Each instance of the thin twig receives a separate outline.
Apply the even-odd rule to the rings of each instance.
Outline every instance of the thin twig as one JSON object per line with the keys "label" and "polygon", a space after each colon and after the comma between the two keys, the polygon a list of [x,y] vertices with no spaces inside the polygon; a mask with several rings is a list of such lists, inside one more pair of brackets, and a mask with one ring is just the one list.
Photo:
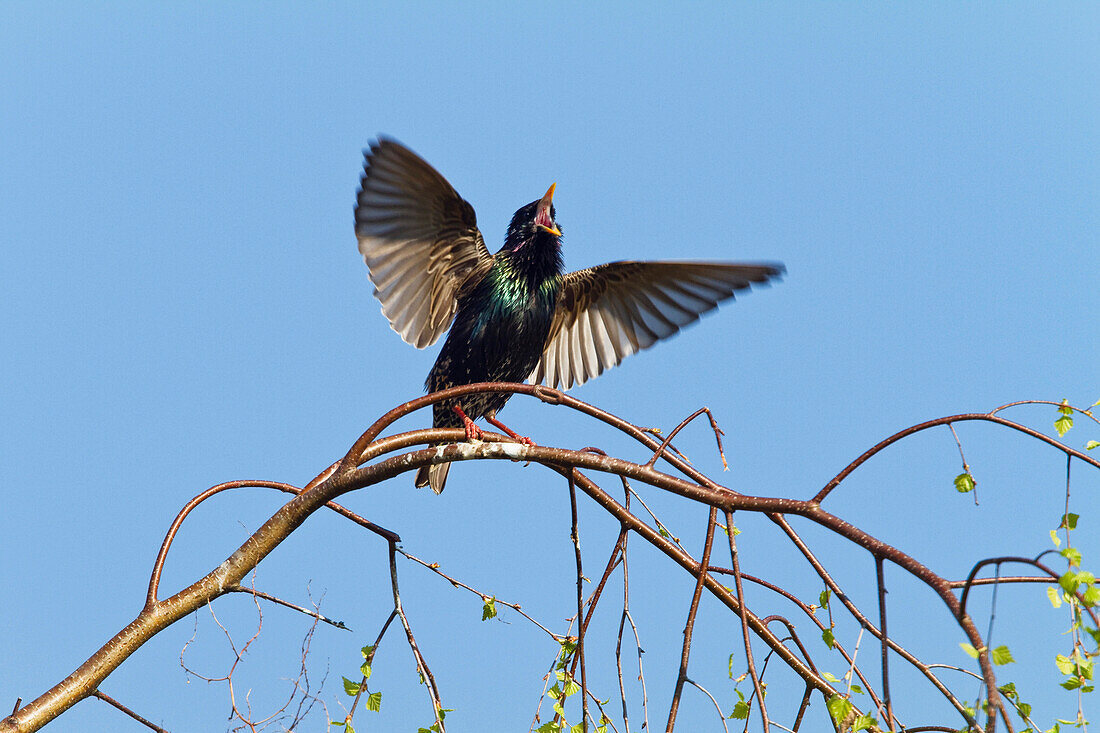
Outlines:
{"label": "thin twig", "polygon": [[733,515],[731,511],[725,510],[726,527],[736,591],[736,596],[739,607],[743,641],[748,669],[752,680],[758,703],[764,733],[768,733],[769,723],[762,683],[757,672],[752,652],[748,621],[748,613],[745,601],[738,554],[733,526]]}
{"label": "thin twig", "polygon": [[[366,656],[363,664],[369,667],[373,664],[374,657],[385,634],[393,620],[398,616],[396,608],[391,611],[378,634],[373,645],[371,646],[371,650]],[[354,715],[359,701],[363,693],[367,688],[367,676],[363,675],[349,710],[344,720],[345,728],[352,720]]]}
{"label": "thin twig", "polygon": [[584,580],[581,551],[579,537],[578,516],[575,485],[571,475],[568,482],[571,516],[571,538],[575,551],[576,573],[576,588],[578,631],[576,656],[580,661],[581,681],[582,725],[582,733],[587,733],[587,721],[588,717],[587,696],[588,691],[585,658],[585,624],[582,617],[584,605],[583,594],[583,584]]}
{"label": "thin twig", "polygon": [[888,729],[893,732],[895,728],[889,682],[889,645],[886,641],[889,637],[887,627],[886,590],[884,575],[883,558],[875,555],[877,591],[879,606],[881,642],[882,694],[884,705],[884,713]]}
{"label": "thin twig", "polygon": [[729,733],[729,731],[725,721],[726,717],[714,696],[705,688],[689,678],[685,678],[685,683],[690,684],[705,694],[710,699],[719,715],[719,719],[723,727],[724,733]]}
{"label": "thin twig", "polygon": [[232,586],[227,587],[226,591],[233,593],[244,593],[252,595],[296,611],[310,617],[339,629],[351,631],[343,622],[331,619],[314,610],[308,609],[259,590],[252,588],[246,588],[237,584]]}
{"label": "thin twig", "polygon": [[146,727],[159,733],[170,733],[165,729],[163,729],[98,689],[92,691],[91,696],[101,700],[112,706]]}
{"label": "thin twig", "polygon": [[395,542],[389,542],[389,559],[394,606],[394,610],[400,619],[419,671],[426,684],[433,708],[438,733],[445,733],[444,723],[441,715],[442,705],[441,698],[434,678],[424,658],[419,649],[407,618],[402,608],[398,584],[398,578],[396,560],[397,551]]}
{"label": "thin twig", "polygon": [[681,653],[680,666],[666,726],[666,733],[672,733],[674,726],[684,682],[687,678],[687,671],[695,618],[701,598],[705,578],[709,577],[708,569],[713,540],[717,508],[712,506],[709,512],[702,559],[700,563],[698,576],[683,634],[684,638]]}
{"label": "thin twig", "polygon": [[484,600],[489,598],[493,599],[494,603],[502,605],[511,609],[539,628],[556,641],[561,641],[562,637],[554,632],[522,610],[519,604],[506,601],[492,594],[485,593],[467,584],[452,577],[440,570],[438,563],[429,563],[409,553],[401,548],[397,548],[397,552],[410,560],[419,564],[449,582],[452,586],[466,590]]}
{"label": "thin twig", "polygon": [[[966,460],[962,445],[953,425],[949,422],[947,425],[954,438],[957,448],[959,452],[965,474],[970,477],[973,483],[973,476],[969,465]],[[974,482],[972,492],[974,505],[978,507],[979,503],[977,496],[977,489],[976,482]]]}

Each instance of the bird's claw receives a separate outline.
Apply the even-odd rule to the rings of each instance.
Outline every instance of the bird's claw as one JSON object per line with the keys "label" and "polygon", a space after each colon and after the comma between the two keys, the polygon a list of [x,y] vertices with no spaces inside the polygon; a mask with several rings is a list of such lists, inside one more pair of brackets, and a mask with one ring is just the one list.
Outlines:
{"label": "bird's claw", "polygon": [[483,438],[483,432],[474,422],[467,420],[464,425],[466,441],[481,441]]}

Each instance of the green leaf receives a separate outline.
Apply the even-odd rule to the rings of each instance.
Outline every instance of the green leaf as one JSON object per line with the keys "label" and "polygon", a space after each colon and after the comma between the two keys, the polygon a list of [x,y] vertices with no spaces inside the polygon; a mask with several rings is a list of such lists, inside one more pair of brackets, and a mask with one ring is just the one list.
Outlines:
{"label": "green leaf", "polygon": [[553,721],[549,721],[536,729],[536,733],[557,733],[561,730],[561,726],[557,723]]}
{"label": "green leaf", "polygon": [[1091,450],[1095,448],[1100,447],[1100,441],[1090,440],[1086,443],[1085,448],[1087,450]]}
{"label": "green leaf", "polygon": [[1057,530],[1050,530],[1050,535],[1053,543],[1056,547],[1060,547],[1061,543],[1060,539],[1057,535]]}
{"label": "green leaf", "polygon": [[824,679],[831,683],[836,684],[842,683],[842,681],[830,672],[824,672],[822,675]]}
{"label": "green leaf", "polygon": [[954,480],[955,489],[960,493],[967,493],[974,490],[976,483],[975,481],[969,472],[960,473]]}
{"label": "green leaf", "polygon": [[838,724],[847,718],[852,709],[852,704],[846,699],[837,694],[831,697],[827,702],[827,708],[831,717]]}
{"label": "green leaf", "polygon": [[355,733],[355,729],[353,727],[350,723],[345,723],[345,733]]}
{"label": "green leaf", "polygon": [[563,691],[565,697],[568,697],[580,691],[581,687],[570,675],[565,677]]}
{"label": "green leaf", "polygon": [[1047,586],[1047,592],[1048,598],[1055,609],[1059,608],[1062,604],[1061,593],[1058,589],[1053,586]]}
{"label": "green leaf", "polygon": [[744,720],[748,718],[750,710],[749,706],[745,701],[740,701],[735,704],[732,712],[729,718],[732,719]]}
{"label": "green leaf", "polygon": [[1077,523],[1080,516],[1074,513],[1068,513],[1063,515],[1059,528],[1060,529],[1068,528],[1068,529],[1072,530],[1076,529]]}
{"label": "green leaf", "polygon": [[828,589],[822,591],[819,595],[819,606],[822,608],[827,608],[828,606],[831,595],[831,591]]}
{"label": "green leaf", "polygon": [[1068,412],[1064,412],[1065,408],[1059,408],[1059,411],[1064,413],[1054,422],[1054,426],[1060,437],[1064,436],[1073,426],[1072,409]]}
{"label": "green leaf", "polygon": [[1062,674],[1070,674],[1074,671],[1076,664],[1073,659],[1060,654],[1056,656],[1055,662],[1057,667]]}
{"label": "green leaf", "polygon": [[1100,605],[1100,588],[1091,585],[1083,595],[1084,603],[1088,606],[1093,606]]}
{"label": "green leaf", "polygon": [[491,619],[497,616],[497,611],[495,607],[495,598],[484,598],[482,621]]}
{"label": "green leaf", "polygon": [[570,728],[570,733],[583,733],[585,726],[583,723],[578,723]]}
{"label": "green leaf", "polygon": [[1058,408],[1059,413],[1063,415],[1072,415],[1074,409],[1068,405],[1068,399],[1063,399],[1060,406]]}
{"label": "green leaf", "polygon": [[1082,683],[1077,677],[1073,677],[1060,684],[1060,686],[1068,690],[1073,690],[1081,687]]}
{"label": "green leaf", "polygon": [[362,674],[365,679],[369,679],[371,677],[372,671],[371,665],[367,662],[365,662],[361,665],[360,670]]}
{"label": "green leaf", "polygon": [[563,707],[560,702],[554,702],[553,709],[555,713],[563,718],[565,717],[565,712]]}
{"label": "green leaf", "polygon": [[556,682],[546,693],[549,698],[557,700],[562,697],[562,693],[559,686]]}
{"label": "green leaf", "polygon": [[658,531],[661,536],[666,538],[670,538],[672,536],[668,532],[663,525],[658,524]]}
{"label": "green leaf", "polygon": [[994,665],[1003,665],[1015,662],[1008,647],[1003,645],[991,649],[991,659]]}
{"label": "green leaf", "polygon": [[833,632],[831,628],[828,628],[823,631],[822,635],[822,639],[830,649],[834,648],[835,644],[835,637]]}
{"label": "green leaf", "polygon": [[367,708],[369,711],[378,712],[380,708],[382,696],[382,692],[374,692],[369,695],[367,699]]}
{"label": "green leaf", "polygon": [[859,685],[853,684],[850,687],[851,691],[856,694],[863,694],[863,690],[862,689]]}
{"label": "green leaf", "polygon": [[960,643],[959,645],[966,654],[971,657],[975,659],[979,658],[979,653],[971,644],[967,643]]}
{"label": "green leaf", "polygon": [[368,645],[361,648],[361,653],[364,659],[369,658],[374,651],[375,647],[374,645]]}
{"label": "green leaf", "polygon": [[858,731],[870,729],[873,726],[877,725],[877,720],[872,716],[868,714],[863,714],[854,719],[851,730],[854,731]]}
{"label": "green leaf", "polygon": [[[1087,659],[1082,660],[1078,656],[1078,670],[1081,676],[1089,680],[1093,679],[1093,675],[1094,665],[1093,661]],[[1079,652],[1075,652],[1076,657]]]}
{"label": "green leaf", "polygon": [[345,677],[343,677],[343,682],[344,690],[346,694],[353,697],[359,693],[360,684],[352,681]]}
{"label": "green leaf", "polygon": [[1060,551],[1060,554],[1068,560],[1071,567],[1080,565],[1082,558],[1081,552],[1077,548],[1067,547]]}

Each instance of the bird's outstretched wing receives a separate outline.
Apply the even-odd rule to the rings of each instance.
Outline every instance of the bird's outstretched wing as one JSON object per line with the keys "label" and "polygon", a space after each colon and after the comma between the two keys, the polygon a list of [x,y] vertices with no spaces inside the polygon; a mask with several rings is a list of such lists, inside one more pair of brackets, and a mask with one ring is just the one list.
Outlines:
{"label": "bird's outstretched wing", "polygon": [[477,227],[475,211],[434,168],[410,150],[393,140],[383,139],[373,143],[365,155],[366,160],[355,212],[355,227],[359,245],[383,313],[404,340],[420,349],[433,343],[450,327],[457,305],[457,296],[468,278],[491,267],[492,258]]}
{"label": "bird's outstretched wing", "polygon": [[651,262],[629,261],[610,263],[568,274],[563,282],[547,342],[539,363],[530,378],[533,383],[568,389],[598,375],[624,358],[676,333],[683,327],[754,283],[765,283],[784,272],[782,264],[740,264],[697,262]]}

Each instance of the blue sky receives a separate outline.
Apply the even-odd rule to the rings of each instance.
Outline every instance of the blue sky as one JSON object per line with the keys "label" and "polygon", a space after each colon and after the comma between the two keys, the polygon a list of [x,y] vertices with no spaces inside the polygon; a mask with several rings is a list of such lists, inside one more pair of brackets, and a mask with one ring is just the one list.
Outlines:
{"label": "blue sky", "polygon": [[[1097,275],[1100,185],[1100,14],[1091,6],[1060,4],[631,4],[263,6],[19,3],[0,10],[0,137],[5,143],[0,229],[2,411],[0,542],[0,627],[0,705],[35,696],[68,673],[137,613],[155,550],[176,511],[194,494],[225,479],[264,478],[302,484],[341,454],[380,413],[419,393],[435,353],[406,346],[382,318],[356,249],[351,214],[365,147],[376,134],[396,136],[433,163],[474,206],[490,249],[499,247],[510,214],[554,183],[569,269],[620,259],[781,260],[789,270],[785,282],[749,295],[573,393],[638,423],[668,428],[705,403],[722,423],[732,470],[718,478],[741,492],[806,497],[877,440],[918,421],[1031,398],[1088,405],[1100,398]],[[874,460],[831,498],[829,508],[957,578],[986,555],[1041,553],[1063,509],[1066,465],[1057,453],[1004,431],[972,424],[958,428],[980,488],[980,507],[952,490],[960,458],[948,431],[920,435]],[[519,603],[559,631],[570,612],[572,558],[565,487],[537,467],[457,465],[439,498],[403,478],[347,498],[349,506],[402,535],[406,549],[480,588]],[[508,624],[480,622],[480,602],[410,565],[403,566],[406,607],[460,731],[486,723],[517,731],[530,722],[554,648],[512,613]],[[385,547],[333,518],[317,516],[261,567],[256,586],[302,602],[308,586],[355,634],[319,630],[311,658],[332,702],[388,612]],[[103,689],[172,730],[220,728],[228,705],[224,687],[186,680],[176,660],[194,625],[186,620],[157,638],[106,681]],[[646,653],[652,725],[664,720],[691,583],[638,544],[633,580]],[[166,571],[165,586],[182,587],[222,559],[279,504],[258,489],[219,499],[189,520]],[[1006,680],[1051,669],[1065,623],[1038,587],[1001,594],[994,635],[1021,659]],[[942,604],[894,569],[888,576],[899,639],[935,661],[965,665]],[[374,680],[385,696],[377,727],[412,730],[431,718],[407,651],[396,634],[380,650]],[[560,411],[514,399],[501,418],[544,445],[598,446],[645,461],[627,442]],[[295,671],[304,621],[268,607],[247,682],[264,701]],[[765,521],[742,517],[745,572],[781,578],[812,600],[819,589]],[[715,605],[704,606],[692,671],[728,708],[734,698],[724,672],[738,638]],[[1095,558],[1100,477],[1075,465],[1072,486],[1082,552]],[[855,596],[871,592],[872,561],[806,527]],[[651,492],[652,505],[698,553],[706,511]],[[587,568],[598,574],[616,530],[592,505],[581,505]],[[1077,701],[1048,679],[1028,687],[1040,723],[1072,716]],[[103,704],[86,700],[53,725],[60,731],[129,725]],[[208,616],[201,613],[192,662],[222,672],[227,652]],[[908,725],[926,722],[930,696],[894,665],[909,699],[896,705]],[[703,470],[721,473],[710,434],[700,425],[681,445]],[[680,709],[683,729],[717,729],[710,703],[696,694]],[[219,601],[238,639],[250,635],[256,613],[243,598]],[[1020,408],[1010,415],[1051,433],[1053,408]],[[1100,436],[1081,422],[1065,439],[1076,448]],[[760,612],[794,613],[760,594]],[[603,633],[619,620],[608,602]],[[851,647],[858,628],[837,633]]]}

